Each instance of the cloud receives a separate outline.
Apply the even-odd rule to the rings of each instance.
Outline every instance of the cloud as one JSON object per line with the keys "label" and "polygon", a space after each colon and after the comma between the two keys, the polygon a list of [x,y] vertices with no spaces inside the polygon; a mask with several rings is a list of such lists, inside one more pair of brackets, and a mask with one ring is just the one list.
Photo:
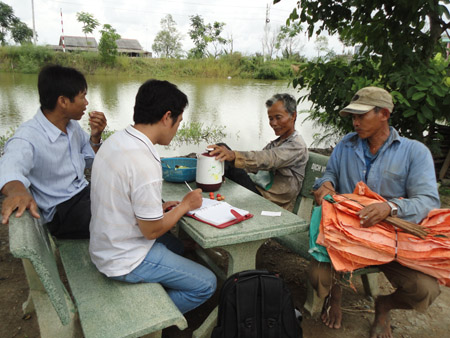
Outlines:
{"label": "cloud", "polygon": [[[160,29],[160,21],[166,14],[171,14],[177,24],[177,28],[183,35],[183,49],[187,51],[194,46],[188,35],[190,27],[189,17],[197,14],[201,15],[206,23],[213,23],[214,21],[225,22],[224,37],[233,37],[234,43],[234,50],[249,55],[262,52],[261,40],[263,36],[266,16],[266,4],[270,6],[269,14],[271,30],[285,24],[290,13],[297,4],[297,0],[284,0],[275,5],[271,1],[251,0],[244,1],[240,0],[191,0],[187,1],[165,0],[136,0],[124,2],[116,0],[98,0],[94,1],[82,0],[34,0],[35,18],[35,24],[38,37],[38,44],[58,44],[62,31],[60,9],[63,14],[64,34],[82,36],[82,24],[76,20],[76,13],[82,11],[90,13],[102,24],[111,24],[122,37],[138,39],[144,49],[151,51],[151,46],[156,35]],[[32,28],[32,1],[2,0],[12,6],[16,16]],[[310,57],[315,56],[314,41],[302,36],[302,42],[305,46],[301,53]],[[337,52],[342,52],[342,46],[336,38],[330,38],[329,45]],[[99,42],[100,36],[98,28],[93,35]]]}

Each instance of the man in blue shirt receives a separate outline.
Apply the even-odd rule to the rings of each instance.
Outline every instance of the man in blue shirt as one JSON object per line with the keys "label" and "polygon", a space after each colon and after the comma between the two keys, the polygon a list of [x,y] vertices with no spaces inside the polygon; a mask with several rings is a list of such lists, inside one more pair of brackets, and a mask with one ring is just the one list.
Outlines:
{"label": "man in blue shirt", "polygon": [[93,159],[101,144],[101,135],[106,125],[106,118],[102,112],[93,112],[89,113],[90,135],[83,131],[77,121],[81,119],[88,104],[86,97],[87,85],[84,75],[75,69],[55,65],[42,68],[38,78],[38,87],[41,106],[34,117],[20,126],[10,140],[6,143],[4,154],[0,159],[0,191],[6,196],[2,205],[2,223],[6,225],[13,211],[17,209],[16,217],[20,217],[27,208],[33,217],[40,218],[38,207],[51,233],[58,238],[89,238],[90,196],[89,185],[84,175],[85,168],[92,166]]}
{"label": "man in blue shirt", "polygon": [[[345,193],[352,193],[357,182],[363,181],[374,191],[384,197],[388,202],[371,204],[358,212],[363,227],[373,226],[389,216],[398,217],[416,223],[420,222],[432,209],[440,207],[434,165],[430,151],[420,142],[401,137],[398,133],[388,122],[394,107],[390,93],[383,89],[375,87],[366,87],[357,92],[349,105],[339,112],[342,117],[351,116],[355,132],[346,135],[333,151],[324,176],[314,184],[316,202],[320,205],[324,196],[328,194]],[[396,262],[379,266],[396,290],[390,295],[377,297],[375,308],[375,319],[371,329],[371,338],[392,337],[389,315],[391,309],[415,309],[424,312],[440,293],[438,284],[435,278],[403,266]],[[338,275],[333,270],[329,263],[321,263],[312,260],[310,270],[310,279],[319,296],[325,299],[322,317],[323,322],[332,329],[341,327],[342,314],[340,306],[341,300],[341,290],[337,280]]]}

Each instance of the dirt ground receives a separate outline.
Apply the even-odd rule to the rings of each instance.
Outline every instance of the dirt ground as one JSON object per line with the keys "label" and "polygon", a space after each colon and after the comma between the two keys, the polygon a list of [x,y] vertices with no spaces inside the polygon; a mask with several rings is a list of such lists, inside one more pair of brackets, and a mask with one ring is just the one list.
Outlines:
{"label": "dirt ground", "polygon": [[[28,287],[21,262],[9,253],[8,227],[0,225],[0,338],[40,338],[36,315],[23,317],[21,306],[28,296]],[[369,328],[374,316],[373,299],[369,299],[364,296],[359,278],[355,276],[354,283],[357,293],[349,287],[344,288],[342,329],[337,330],[329,329],[323,325],[319,319],[310,317],[303,310],[304,316],[302,325],[304,337],[321,338],[335,337],[355,338],[368,337]],[[450,288],[441,287],[441,294],[425,313],[397,310],[392,311],[392,324],[395,337],[410,338],[427,338],[446,337],[450,336]],[[306,297],[307,261],[290,252],[276,243],[269,240],[260,248],[257,258],[257,267],[276,272],[286,281],[293,295],[295,304],[301,309]],[[200,307],[186,315],[189,325],[188,329],[181,331],[174,327],[164,330],[164,336],[178,338],[191,337],[192,331],[196,329],[218,302],[218,291],[215,296]],[[387,294],[391,289],[383,274],[378,274],[382,293]],[[444,206],[450,207],[450,197],[445,197],[442,201]]]}

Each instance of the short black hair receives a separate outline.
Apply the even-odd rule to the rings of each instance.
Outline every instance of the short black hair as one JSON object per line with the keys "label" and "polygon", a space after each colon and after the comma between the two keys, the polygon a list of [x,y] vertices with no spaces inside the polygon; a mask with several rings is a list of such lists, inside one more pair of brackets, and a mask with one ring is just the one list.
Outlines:
{"label": "short black hair", "polygon": [[56,106],[57,100],[59,96],[63,96],[68,97],[72,103],[74,99],[80,92],[87,90],[87,83],[83,74],[74,68],[59,66],[61,65],[48,65],[41,70],[38,77],[38,88],[41,106],[41,109],[53,110]]}
{"label": "short black hair", "polygon": [[167,111],[171,111],[171,117],[174,124],[180,114],[182,114],[185,108],[188,104],[188,99],[186,95],[177,88],[177,86],[167,81],[151,79],[141,85],[136,96],[133,119],[136,124],[154,124],[160,121]]}

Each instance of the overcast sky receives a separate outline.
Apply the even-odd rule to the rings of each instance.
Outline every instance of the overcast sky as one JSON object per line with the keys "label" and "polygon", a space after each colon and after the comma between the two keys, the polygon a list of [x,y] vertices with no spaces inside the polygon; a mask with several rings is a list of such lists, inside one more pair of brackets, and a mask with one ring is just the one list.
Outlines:
{"label": "overcast sky", "polygon": [[[150,51],[154,39],[160,28],[160,20],[170,13],[177,24],[177,29],[183,36],[183,50],[187,51],[194,46],[188,35],[190,27],[189,17],[197,14],[203,17],[205,23],[222,22],[226,24],[222,36],[226,38],[232,37],[234,41],[234,51],[238,51],[246,55],[251,55],[255,53],[262,53],[262,44],[266,15],[266,7],[269,3],[270,30],[274,31],[280,26],[285,24],[287,18],[297,3],[297,0],[284,0],[273,6],[272,1],[254,0],[184,0],[70,0],[65,1],[53,0],[34,0],[35,26],[38,36],[38,44],[42,45],[49,44],[57,45],[62,32],[60,11],[62,8],[64,35],[85,36],[82,32],[82,24],[76,20],[76,13],[82,11],[90,13],[102,24],[111,24],[123,38],[137,39],[146,51]],[[32,29],[32,0],[0,0],[12,6],[15,15]],[[301,54],[310,57],[318,56],[314,45],[314,39],[308,40],[307,35],[301,35],[301,41],[302,47]],[[344,49],[336,37],[329,37],[329,47],[339,53]],[[99,28],[93,34],[98,43],[100,39]]]}

